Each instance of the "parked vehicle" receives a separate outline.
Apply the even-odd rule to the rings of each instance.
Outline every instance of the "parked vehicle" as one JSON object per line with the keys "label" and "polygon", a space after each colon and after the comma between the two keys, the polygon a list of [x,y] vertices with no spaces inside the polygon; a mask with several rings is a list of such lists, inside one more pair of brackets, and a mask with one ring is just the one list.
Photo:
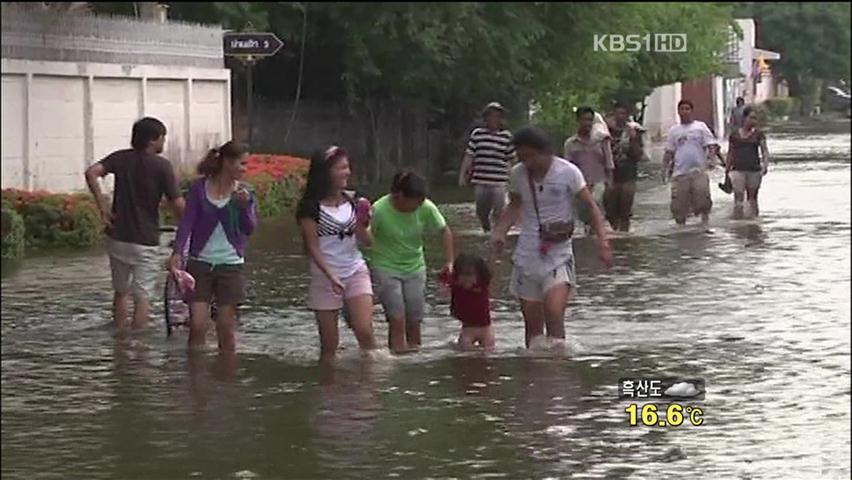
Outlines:
{"label": "parked vehicle", "polygon": [[850,94],[842,88],[834,86],[828,86],[825,91],[825,103],[827,107],[833,110],[845,111],[848,117],[852,117],[852,111],[850,111]]}

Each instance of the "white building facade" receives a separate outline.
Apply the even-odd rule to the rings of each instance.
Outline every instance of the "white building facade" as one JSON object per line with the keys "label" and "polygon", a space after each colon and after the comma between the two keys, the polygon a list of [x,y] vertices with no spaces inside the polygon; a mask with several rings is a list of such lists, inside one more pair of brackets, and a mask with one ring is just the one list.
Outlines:
{"label": "white building facade", "polygon": [[132,123],[144,116],[153,116],[164,122],[168,131],[164,155],[180,170],[192,168],[208,149],[231,138],[230,72],[224,66],[221,29],[191,25],[137,21],[133,19],[103,18],[84,15],[66,15],[63,19],[46,12],[37,15],[3,6],[2,16],[2,92],[2,187],[67,192],[85,188],[83,173],[88,166],[115,150],[129,147]]}

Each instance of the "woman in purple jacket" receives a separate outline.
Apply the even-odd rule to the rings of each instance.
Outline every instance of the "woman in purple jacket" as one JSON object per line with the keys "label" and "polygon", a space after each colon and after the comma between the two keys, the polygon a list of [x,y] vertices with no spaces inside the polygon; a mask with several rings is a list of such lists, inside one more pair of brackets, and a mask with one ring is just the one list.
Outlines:
{"label": "woman in purple jacket", "polygon": [[185,269],[195,278],[195,289],[190,295],[191,320],[189,340],[190,347],[204,344],[210,313],[210,301],[216,299],[216,323],[219,348],[223,351],[233,352],[235,348],[235,327],[237,306],[246,299],[246,283],[243,268],[247,240],[257,225],[256,200],[248,185],[240,182],[245,172],[246,148],[232,140],[219,147],[211,150],[197,168],[202,177],[193,182],[186,198],[186,209],[178,228],[169,265],[172,271],[180,268],[182,255],[189,240],[189,256]]}

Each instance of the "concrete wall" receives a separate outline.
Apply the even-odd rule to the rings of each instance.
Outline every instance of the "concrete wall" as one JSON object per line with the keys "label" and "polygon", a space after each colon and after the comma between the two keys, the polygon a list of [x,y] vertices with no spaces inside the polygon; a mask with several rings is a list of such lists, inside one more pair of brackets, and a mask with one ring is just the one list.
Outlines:
{"label": "concrete wall", "polygon": [[155,116],[166,124],[168,130],[165,154],[178,168],[188,168],[200,159],[206,150],[231,138],[230,72],[223,68],[210,68],[37,61],[2,58],[2,69],[2,187],[65,192],[85,188],[83,172],[86,167],[115,150],[129,147],[132,122],[143,116]]}
{"label": "concrete wall", "polygon": [[776,91],[774,78],[770,72],[761,72],[760,82],[756,84],[755,95],[755,103],[760,103],[775,96]]}
{"label": "concrete wall", "polygon": [[656,88],[646,100],[646,109],[644,121],[644,126],[647,130],[649,138],[653,140],[659,140],[663,139],[669,129],[679,121],[677,110],[677,104],[681,99],[682,83],[677,83]]}
{"label": "concrete wall", "polygon": [[691,101],[694,105],[693,112],[693,119],[704,122],[709,128],[714,128],[713,88],[711,76],[705,76],[688,81],[683,83],[682,90],[682,97]]}
{"label": "concrete wall", "polygon": [[727,135],[725,120],[726,120],[725,109],[725,98],[724,79],[720,76],[714,76],[712,79],[712,92],[713,104],[714,122],[712,126],[718,139],[724,139]]}
{"label": "concrete wall", "polygon": [[128,17],[114,17],[81,13],[72,14],[49,11],[5,1],[2,6],[2,40],[0,50],[3,58],[50,61],[184,66],[206,68],[220,68],[224,66],[222,37],[223,31],[219,25],[201,25],[170,21],[165,23]]}

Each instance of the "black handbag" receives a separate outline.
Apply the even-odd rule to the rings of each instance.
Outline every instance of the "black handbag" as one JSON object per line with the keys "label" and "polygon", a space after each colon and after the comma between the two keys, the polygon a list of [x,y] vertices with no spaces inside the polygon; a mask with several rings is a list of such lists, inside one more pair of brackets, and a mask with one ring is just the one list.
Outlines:
{"label": "black handbag", "polygon": [[731,180],[729,174],[726,170],[724,183],[718,183],[718,187],[724,192],[727,194],[731,194],[733,190],[733,188]]}
{"label": "black handbag", "polygon": [[536,189],[532,177],[527,170],[527,176],[530,189],[532,196],[533,204],[539,226],[539,237],[544,242],[552,244],[565,242],[572,237],[574,230],[574,221],[559,221],[543,224],[541,221],[537,199]]}

